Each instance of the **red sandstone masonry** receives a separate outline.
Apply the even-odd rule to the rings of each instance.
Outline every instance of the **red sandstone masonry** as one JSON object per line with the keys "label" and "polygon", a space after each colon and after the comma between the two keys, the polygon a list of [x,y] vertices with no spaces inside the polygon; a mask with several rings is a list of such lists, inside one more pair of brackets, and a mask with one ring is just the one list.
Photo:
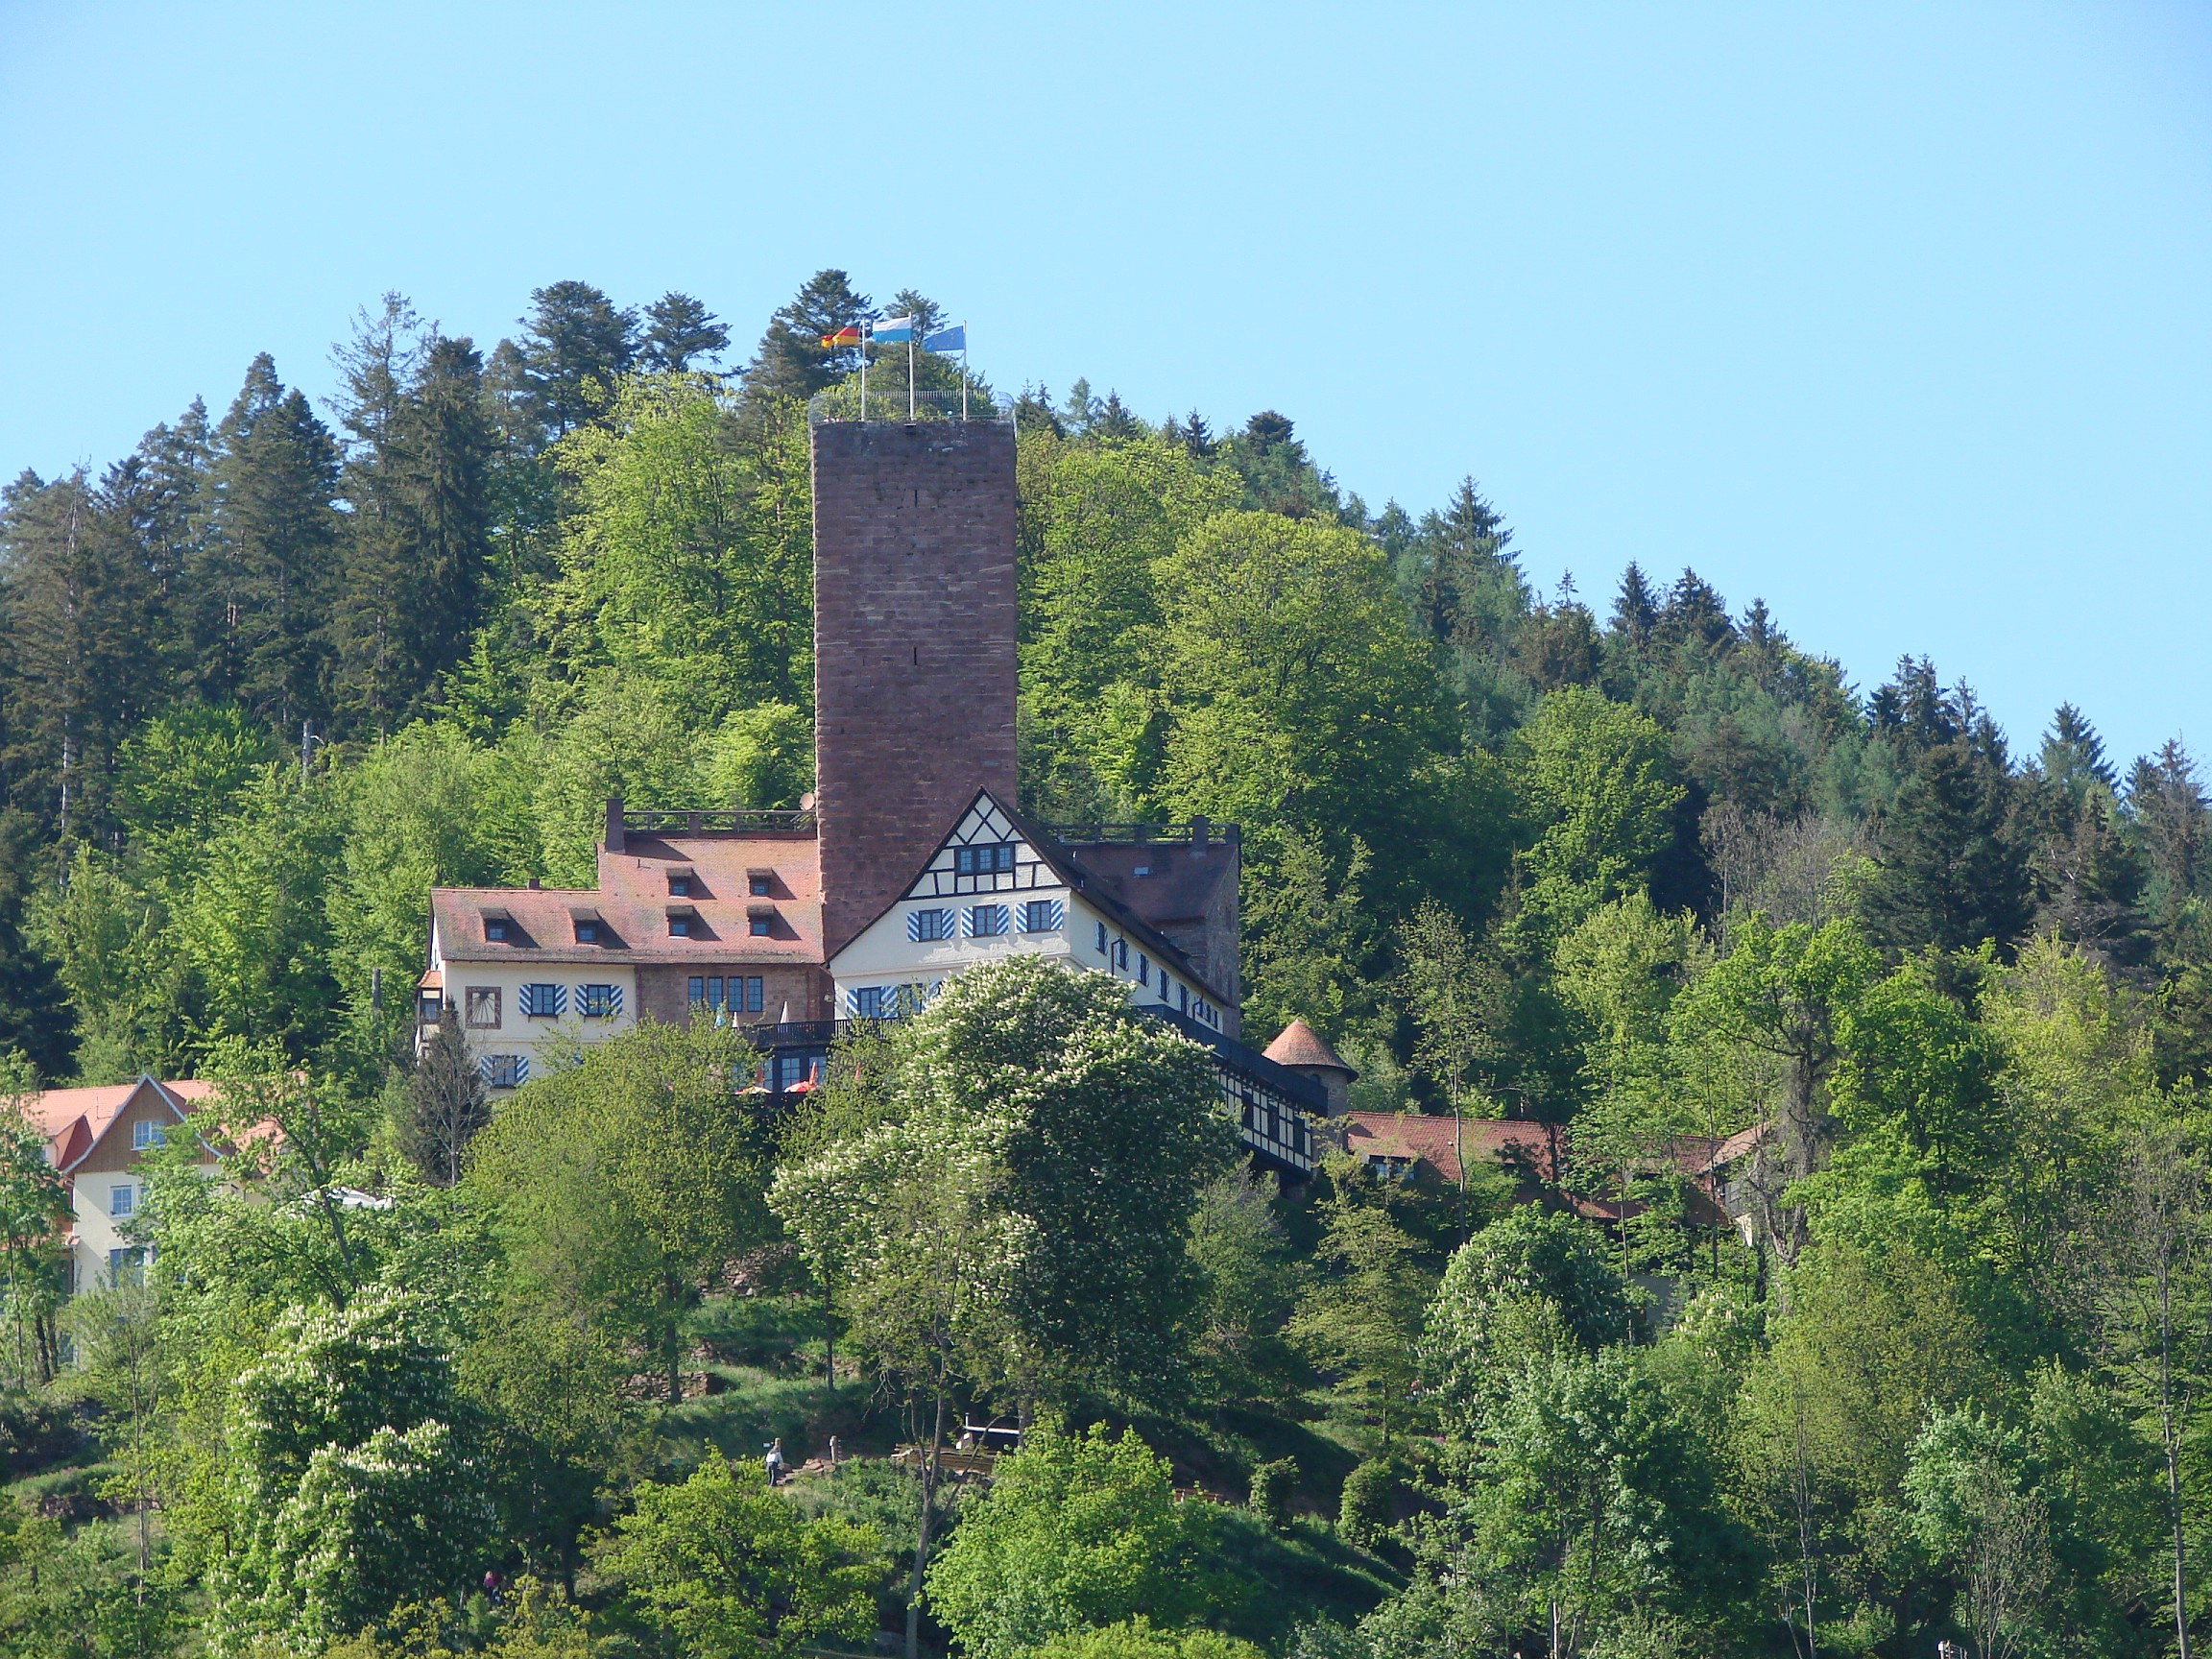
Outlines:
{"label": "red sandstone masonry", "polygon": [[1015,444],[1009,426],[981,422],[930,422],[905,426],[839,422],[812,427],[818,808],[826,956],[832,954],[897,897],[980,787],[1016,799]]}

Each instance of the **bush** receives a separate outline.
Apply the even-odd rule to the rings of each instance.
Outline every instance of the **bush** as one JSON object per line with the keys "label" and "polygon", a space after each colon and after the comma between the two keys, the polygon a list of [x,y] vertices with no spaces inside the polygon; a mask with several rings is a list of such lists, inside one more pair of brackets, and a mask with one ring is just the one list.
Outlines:
{"label": "bush", "polygon": [[1345,1538],[1365,1549],[1373,1546],[1390,1524],[1392,1502],[1400,1480],[1400,1472],[1393,1461],[1386,1459],[1368,1459],[1356,1466],[1346,1477],[1339,1500],[1338,1526]]}
{"label": "bush", "polygon": [[1250,1482],[1250,1507],[1265,1526],[1277,1532],[1287,1532],[1290,1527],[1290,1500],[1300,1475],[1296,1459],[1286,1457],[1258,1465],[1252,1472]]}
{"label": "bush", "polygon": [[1262,1649],[1243,1640],[1203,1629],[1170,1631],[1157,1630],[1141,1615],[1135,1619],[1100,1628],[1064,1632],[1028,1650],[1022,1659],[1265,1659]]}

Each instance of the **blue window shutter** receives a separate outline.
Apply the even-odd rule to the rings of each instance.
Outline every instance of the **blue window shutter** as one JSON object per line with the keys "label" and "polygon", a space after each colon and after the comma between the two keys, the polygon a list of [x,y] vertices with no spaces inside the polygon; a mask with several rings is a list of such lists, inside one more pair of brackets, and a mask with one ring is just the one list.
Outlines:
{"label": "blue window shutter", "polygon": [[494,1061],[491,1055],[480,1056],[477,1065],[481,1080],[488,1086],[493,1085],[494,1070]]}

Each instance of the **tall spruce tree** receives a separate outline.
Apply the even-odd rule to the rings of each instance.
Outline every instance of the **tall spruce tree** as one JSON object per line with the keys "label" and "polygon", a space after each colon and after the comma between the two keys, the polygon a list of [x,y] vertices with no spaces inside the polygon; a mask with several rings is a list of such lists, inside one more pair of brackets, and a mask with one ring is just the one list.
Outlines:
{"label": "tall spruce tree", "polygon": [[1658,621],[1659,605],[1639,565],[1632,561],[1623,572],[1610,619],[1609,629],[1620,640],[1630,646],[1640,646],[1649,637]]}
{"label": "tall spruce tree", "polygon": [[2129,772],[2128,795],[2129,813],[2153,883],[2152,900],[2160,914],[2170,918],[2201,890],[2206,878],[2207,805],[2193,757],[2177,739],[2169,739],[2153,757],[2139,757]]}
{"label": "tall spruce tree", "polygon": [[266,352],[251,365],[245,385],[218,429],[204,496],[207,505],[189,580],[196,687],[213,700],[237,700],[283,733],[325,713],[325,624],[333,595],[340,525],[333,502],[340,471],[337,445],[298,390],[285,391]]}
{"label": "tall spruce tree", "polygon": [[338,658],[338,705],[368,728],[387,733],[423,709],[444,676],[463,659],[480,617],[491,555],[493,432],[484,393],[482,363],[469,341],[430,336],[408,352],[396,374],[386,375],[391,353],[380,351],[347,410],[348,424],[359,435],[345,473],[355,541],[332,628]]}
{"label": "tall spruce tree", "polygon": [[858,365],[857,354],[850,349],[824,348],[822,339],[875,315],[870,298],[854,290],[846,272],[831,268],[818,272],[788,303],[775,311],[746,372],[747,392],[769,397],[805,397],[829,385],[837,375]]}
{"label": "tall spruce tree", "polygon": [[17,795],[63,840],[97,833],[104,826],[115,748],[149,709],[161,685],[156,645],[162,634],[151,582],[128,527],[107,498],[80,471],[47,485],[29,472],[0,493],[0,579],[16,688],[10,727],[11,772],[30,787]]}

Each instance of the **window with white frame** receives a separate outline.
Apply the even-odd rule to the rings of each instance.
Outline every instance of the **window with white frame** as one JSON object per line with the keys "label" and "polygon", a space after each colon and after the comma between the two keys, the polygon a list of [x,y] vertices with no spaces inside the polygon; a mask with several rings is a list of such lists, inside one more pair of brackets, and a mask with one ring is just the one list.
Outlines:
{"label": "window with white frame", "polygon": [[1024,902],[1020,908],[1022,930],[1026,933],[1056,932],[1063,925],[1065,914],[1064,902],[1056,900],[1035,900]]}
{"label": "window with white frame", "polygon": [[535,982],[520,987],[518,999],[521,1013],[527,1018],[538,1019],[560,1018],[565,1011],[566,997],[565,987],[556,983]]}
{"label": "window with white frame", "polygon": [[135,1185],[125,1183],[110,1186],[108,1212],[111,1216],[118,1218],[130,1217],[135,1213],[137,1190]]}
{"label": "window with white frame", "polygon": [[132,1126],[132,1150],[141,1152],[165,1145],[165,1126],[149,1120],[141,1120]]}
{"label": "window with white frame", "polygon": [[913,942],[929,942],[949,940],[955,936],[955,912],[950,908],[926,908],[910,912],[908,919],[908,939]]}
{"label": "window with white frame", "polygon": [[618,1018],[622,1014],[623,998],[622,986],[615,984],[588,984],[578,987],[579,1015],[587,1020]]}
{"label": "window with white frame", "polygon": [[1004,904],[980,904],[967,907],[967,932],[970,937],[981,938],[1001,936],[1008,931],[1009,908]]}
{"label": "window with white frame", "polygon": [[1125,939],[1116,939],[1113,944],[1111,959],[1113,968],[1118,971],[1125,971],[1128,967],[1128,947]]}

